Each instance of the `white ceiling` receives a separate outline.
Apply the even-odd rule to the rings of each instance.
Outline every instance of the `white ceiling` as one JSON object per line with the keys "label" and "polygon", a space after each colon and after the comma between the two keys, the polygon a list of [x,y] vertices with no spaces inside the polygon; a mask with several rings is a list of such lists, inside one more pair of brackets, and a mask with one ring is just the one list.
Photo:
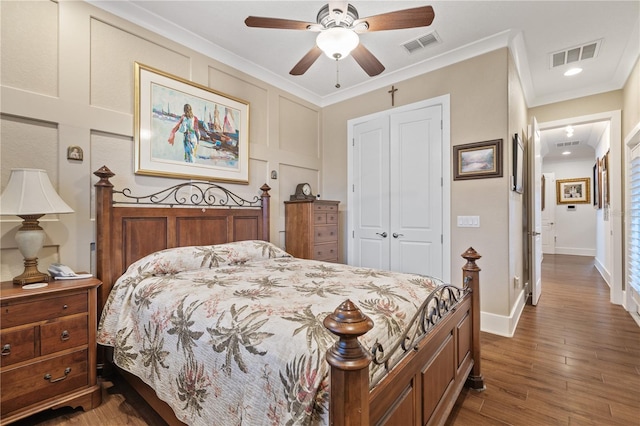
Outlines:
{"label": "white ceiling", "polygon": [[[622,88],[638,58],[640,47],[640,1],[352,1],[361,18],[392,11],[427,5],[434,7],[435,19],[429,27],[365,33],[359,39],[387,68],[377,77],[370,77],[349,57],[339,62],[340,89],[336,89],[336,63],[322,55],[303,76],[290,76],[289,71],[314,44],[316,32],[245,27],[244,21],[249,15],[315,22],[317,13],[327,1],[187,1],[85,0],[90,3],[285,90],[319,106],[325,106],[370,91],[388,87],[405,79],[502,47],[509,46],[516,61],[528,106],[532,107]],[[585,71],[573,77],[563,77],[568,65],[552,68],[550,64],[550,54],[597,41],[601,42],[597,56],[578,63]],[[407,53],[401,44],[436,30],[440,41],[412,54]],[[584,135],[597,133],[599,129],[589,130]]]}

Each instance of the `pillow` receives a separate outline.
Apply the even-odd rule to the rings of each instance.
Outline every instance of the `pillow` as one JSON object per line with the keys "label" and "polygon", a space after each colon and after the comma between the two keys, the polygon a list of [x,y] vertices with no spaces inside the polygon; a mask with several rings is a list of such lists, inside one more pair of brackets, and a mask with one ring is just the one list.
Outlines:
{"label": "pillow", "polygon": [[153,253],[131,264],[124,275],[129,275],[135,271],[146,276],[175,274],[184,271],[228,265],[244,264],[249,261],[281,257],[291,257],[288,253],[269,242],[258,240],[249,240],[208,246],[194,246],[171,248]]}

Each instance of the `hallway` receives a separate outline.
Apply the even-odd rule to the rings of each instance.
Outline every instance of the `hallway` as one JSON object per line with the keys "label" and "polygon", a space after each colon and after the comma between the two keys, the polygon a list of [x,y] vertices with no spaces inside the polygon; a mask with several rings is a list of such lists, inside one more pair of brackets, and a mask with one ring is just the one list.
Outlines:
{"label": "hallway", "polygon": [[487,389],[481,393],[464,389],[446,425],[473,425],[640,425],[640,328],[623,308],[609,303],[609,288],[595,268],[591,257],[560,255],[545,255],[542,265],[543,293],[537,306],[526,305],[513,339],[482,333],[482,367]]}

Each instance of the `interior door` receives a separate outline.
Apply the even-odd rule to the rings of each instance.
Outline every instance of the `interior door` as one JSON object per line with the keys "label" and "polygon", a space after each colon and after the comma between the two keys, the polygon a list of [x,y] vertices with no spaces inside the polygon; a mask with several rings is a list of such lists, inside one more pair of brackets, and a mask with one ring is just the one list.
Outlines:
{"label": "interior door", "polygon": [[545,201],[542,205],[544,206],[541,213],[542,251],[543,254],[555,254],[555,242],[556,238],[555,231],[555,173],[543,173],[544,185],[541,191],[542,196]]}
{"label": "interior door", "polygon": [[426,107],[389,113],[355,124],[352,129],[351,166],[350,174],[352,195],[351,254],[348,264],[381,269],[444,276],[443,254],[443,214],[444,208],[442,182],[442,105],[434,105]]}
{"label": "interior door", "polygon": [[441,105],[433,106],[391,115],[390,128],[391,135],[389,156],[390,162],[390,264],[390,270],[443,277],[443,250],[442,235],[443,221],[442,156]]}
{"label": "interior door", "polygon": [[351,265],[390,270],[389,203],[389,120],[387,116],[356,124],[353,129],[353,150],[351,167],[353,168],[352,186],[353,196],[353,259],[348,259]]}
{"label": "interior door", "polygon": [[540,130],[536,118],[534,117],[531,124],[528,154],[529,152],[529,192],[529,226],[528,235],[531,243],[530,256],[530,282],[532,286],[531,295],[531,303],[537,306],[542,290],[541,272],[542,252],[542,241],[541,234],[542,230],[541,209],[542,164],[540,140]]}

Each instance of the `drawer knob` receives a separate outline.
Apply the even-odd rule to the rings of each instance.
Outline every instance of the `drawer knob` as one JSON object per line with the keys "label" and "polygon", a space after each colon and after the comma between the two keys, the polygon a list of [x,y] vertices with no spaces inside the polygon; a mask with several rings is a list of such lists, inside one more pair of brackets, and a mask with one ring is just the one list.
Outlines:
{"label": "drawer knob", "polygon": [[1,356],[7,356],[11,354],[11,348],[10,344],[5,344],[2,348],[1,352]]}
{"label": "drawer knob", "polygon": [[53,383],[61,381],[67,378],[68,374],[71,372],[71,368],[69,367],[67,367],[64,371],[64,375],[53,380],[51,374],[47,373],[44,377],[44,380],[48,380],[51,383]]}
{"label": "drawer knob", "polygon": [[66,310],[68,307],[68,305],[66,304],[64,305],[63,306],[63,310]]}
{"label": "drawer knob", "polygon": [[61,341],[66,341],[70,339],[70,332],[69,334],[68,330],[63,330],[60,337]]}

